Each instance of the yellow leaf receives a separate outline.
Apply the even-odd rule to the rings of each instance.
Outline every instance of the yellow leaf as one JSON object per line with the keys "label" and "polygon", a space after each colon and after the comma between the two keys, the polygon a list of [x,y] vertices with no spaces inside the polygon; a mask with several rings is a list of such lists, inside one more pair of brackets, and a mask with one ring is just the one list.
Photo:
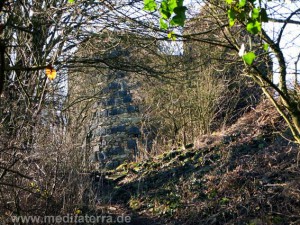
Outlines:
{"label": "yellow leaf", "polygon": [[82,211],[80,209],[76,209],[74,213],[77,214],[81,214]]}
{"label": "yellow leaf", "polygon": [[48,66],[47,68],[46,66],[45,72],[49,80],[54,80],[56,76],[56,71],[52,66]]}
{"label": "yellow leaf", "polygon": [[167,37],[173,41],[177,40],[176,39],[176,36],[174,32],[175,31],[170,31],[172,32],[169,32],[167,36],[169,36]]}

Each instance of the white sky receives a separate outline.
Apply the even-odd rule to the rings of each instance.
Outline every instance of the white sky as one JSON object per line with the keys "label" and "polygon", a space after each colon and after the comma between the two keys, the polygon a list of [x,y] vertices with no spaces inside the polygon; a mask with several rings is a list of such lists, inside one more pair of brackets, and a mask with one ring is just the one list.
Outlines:
{"label": "white sky", "polygon": [[[284,56],[288,67],[288,79],[293,81],[295,76],[295,63],[299,57],[300,51],[300,26],[295,24],[288,24],[284,30],[281,41],[280,42],[280,46],[283,51]],[[282,0],[276,1],[262,0],[262,5],[268,9],[268,15],[273,18],[284,19],[288,17],[291,13],[300,8],[300,1],[296,0]],[[263,27],[265,30],[273,40],[277,40],[279,32],[284,23],[267,22],[269,23],[264,23]],[[203,0],[184,0],[184,4],[188,7],[188,13],[190,17],[199,13]],[[274,74],[278,73],[278,62],[274,59]],[[299,21],[300,23],[300,13],[292,17],[292,20]],[[297,66],[298,72],[297,74],[300,74],[300,60],[298,60]],[[278,76],[274,75],[274,82],[278,84]]]}
{"label": "white sky", "polygon": [[[280,46],[283,51],[284,56],[288,67],[288,80],[294,80],[295,74],[295,63],[300,53],[300,26],[295,24],[288,24],[285,29],[283,33],[282,38],[280,42]],[[291,13],[300,8],[300,1],[295,1],[288,3],[276,1],[268,2],[268,7],[270,8],[268,12],[270,14],[277,13],[274,17],[280,19],[284,19],[288,17]],[[283,25],[283,23],[268,22],[264,24],[264,28],[272,39],[277,40],[279,32]],[[274,70],[275,74],[277,73],[279,68],[276,60],[274,60]],[[292,17],[292,20],[299,21],[300,23],[300,13]],[[300,63],[298,60],[297,68],[299,74],[300,67]],[[279,78],[275,76],[274,82],[277,83]]]}

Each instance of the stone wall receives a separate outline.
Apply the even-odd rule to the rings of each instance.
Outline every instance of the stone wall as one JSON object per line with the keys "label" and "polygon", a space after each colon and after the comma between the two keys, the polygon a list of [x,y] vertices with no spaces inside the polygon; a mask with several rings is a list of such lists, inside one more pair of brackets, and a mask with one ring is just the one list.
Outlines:
{"label": "stone wall", "polygon": [[99,163],[100,168],[114,169],[124,161],[132,161],[137,156],[138,152],[137,140],[141,137],[140,126],[140,120],[139,107],[134,103],[132,93],[133,83],[129,82],[126,76],[126,73],[122,71],[112,71],[109,72],[106,85],[101,91],[99,100],[94,107],[93,117],[91,122],[89,142],[89,147],[93,152],[93,157],[95,161]]}

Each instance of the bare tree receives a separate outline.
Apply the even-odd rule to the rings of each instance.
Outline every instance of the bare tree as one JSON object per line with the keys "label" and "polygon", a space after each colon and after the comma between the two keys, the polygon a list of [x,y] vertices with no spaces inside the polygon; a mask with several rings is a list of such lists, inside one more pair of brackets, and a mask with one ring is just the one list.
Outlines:
{"label": "bare tree", "polygon": [[[28,213],[27,210],[37,213],[39,209],[44,209],[43,213],[47,213],[52,208],[58,210],[73,210],[74,204],[80,199],[70,199],[71,191],[78,191],[72,183],[76,181],[76,175],[81,168],[77,166],[81,156],[77,154],[70,154],[73,146],[65,137],[66,118],[62,116],[61,110],[66,97],[67,74],[69,67],[66,62],[71,60],[74,52],[79,44],[86,41],[92,36],[97,36],[103,29],[131,29],[130,24],[124,17],[125,9],[129,3],[116,5],[111,1],[77,1],[71,5],[68,0],[32,1],[27,0],[23,1],[2,1],[0,5],[1,16],[0,43],[0,133],[0,184],[1,212],[4,208],[8,214],[14,213],[21,215]],[[58,75],[54,81],[49,81],[46,76],[44,70],[50,67],[54,67]],[[35,206],[28,203],[33,200],[37,202]],[[73,188],[67,188],[69,184]]]}

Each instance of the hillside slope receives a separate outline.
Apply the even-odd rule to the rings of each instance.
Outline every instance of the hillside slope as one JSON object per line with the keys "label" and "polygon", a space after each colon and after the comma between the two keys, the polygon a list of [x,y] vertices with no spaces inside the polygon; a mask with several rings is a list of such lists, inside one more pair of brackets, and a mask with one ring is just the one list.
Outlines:
{"label": "hillside slope", "polygon": [[257,108],[252,110],[241,118],[235,124],[224,131],[213,135],[204,137],[195,148],[180,150],[174,150],[147,161],[120,165],[115,171],[109,171],[105,173],[105,177],[100,183],[97,211],[108,207],[108,212],[117,214],[124,213],[133,215],[132,224],[247,224],[251,225],[268,224],[300,224],[300,171],[297,159],[298,147],[280,135],[290,136],[285,126],[275,110],[264,101]]}

